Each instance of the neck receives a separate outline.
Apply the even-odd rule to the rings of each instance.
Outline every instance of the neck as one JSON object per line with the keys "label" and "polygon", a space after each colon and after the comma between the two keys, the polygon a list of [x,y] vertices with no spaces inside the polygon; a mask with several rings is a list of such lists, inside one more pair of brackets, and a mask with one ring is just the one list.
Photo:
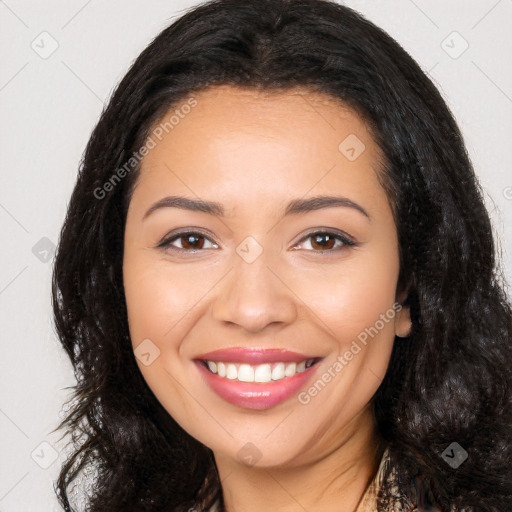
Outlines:
{"label": "neck", "polygon": [[221,482],[226,512],[260,512],[264,510],[279,510],[279,512],[309,512],[320,511],[355,512],[366,489],[377,471],[382,451],[376,433],[373,414],[368,407],[349,423],[342,432],[317,439],[308,451],[309,455],[302,463],[288,463],[275,467],[249,467],[236,460],[216,454],[215,458]]}

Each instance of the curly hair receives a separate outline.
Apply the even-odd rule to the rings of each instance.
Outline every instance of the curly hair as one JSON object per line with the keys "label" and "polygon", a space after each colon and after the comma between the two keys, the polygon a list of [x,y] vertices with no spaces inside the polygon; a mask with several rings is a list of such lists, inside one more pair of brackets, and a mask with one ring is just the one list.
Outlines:
{"label": "curly hair", "polygon": [[[172,107],[211,86],[227,84],[248,89],[285,92],[297,88],[322,93],[344,102],[367,121],[384,156],[379,178],[392,207],[400,244],[400,286],[409,293],[405,303],[410,309],[412,328],[408,341],[395,340],[387,373],[372,400],[380,439],[390,453],[378,499],[378,512],[414,505],[425,512],[436,506],[444,511],[501,512],[512,510],[512,370],[512,309],[497,254],[488,212],[458,126],[436,87],[411,57],[394,39],[353,10],[328,0],[212,0],[190,9],[165,29],[143,51],[116,88],[88,141],[60,237],[53,273],[52,296],[56,332],[73,365],[76,380],[70,412],[57,428],[72,434],[73,451],[61,468],[55,491],[64,510],[73,511],[67,487],[91,463],[99,470],[87,510],[101,512],[208,510],[218,499],[223,506],[222,491],[212,451],[182,429],[157,400],[139,371],[130,341],[122,276],[123,238],[127,210],[140,164],[107,189],[104,185],[142,146],[156,122]],[[454,441],[467,451],[468,460],[455,470],[440,455]]]}

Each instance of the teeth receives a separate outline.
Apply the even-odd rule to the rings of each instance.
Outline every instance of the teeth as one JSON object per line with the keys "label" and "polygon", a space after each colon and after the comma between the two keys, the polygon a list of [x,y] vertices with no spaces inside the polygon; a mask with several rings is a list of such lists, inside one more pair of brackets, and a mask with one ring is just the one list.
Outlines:
{"label": "teeth", "polygon": [[280,362],[274,363],[267,363],[256,365],[251,365],[243,363],[227,363],[210,361],[206,361],[208,367],[211,372],[221,377],[227,378],[231,380],[237,380],[241,382],[250,382],[267,383],[273,381],[281,380],[285,378],[294,376],[297,373],[301,373],[314,364],[315,360],[311,359],[297,363],[293,362],[289,363]]}
{"label": "teeth", "polygon": [[227,366],[226,373],[226,377],[229,379],[233,380],[237,379],[237,371],[236,367],[232,364],[228,364]]}
{"label": "teeth", "polygon": [[[243,364],[239,367],[238,374],[238,380],[244,382],[254,382],[255,374],[254,368],[247,364]],[[230,365],[231,368],[235,365]],[[236,366],[235,368],[235,373],[236,371]]]}
{"label": "teeth", "polygon": [[294,375],[296,372],[296,363],[289,363],[285,368],[285,375],[286,377],[290,377]]}
{"label": "teeth", "polygon": [[272,375],[271,368],[270,364],[264,364],[257,366],[255,371],[254,374],[254,381],[257,382],[270,382]]}
{"label": "teeth", "polygon": [[279,380],[285,377],[285,363],[277,363],[277,364],[273,369],[271,375],[271,379],[274,380]]}

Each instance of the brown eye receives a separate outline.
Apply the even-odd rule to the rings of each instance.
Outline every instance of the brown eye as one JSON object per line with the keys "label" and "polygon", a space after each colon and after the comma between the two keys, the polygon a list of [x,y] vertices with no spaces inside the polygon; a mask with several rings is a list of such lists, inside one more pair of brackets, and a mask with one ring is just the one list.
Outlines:
{"label": "brown eye", "polygon": [[182,249],[199,249],[203,248],[204,242],[204,238],[202,235],[190,234],[185,235],[181,235],[178,239],[182,240]]}
{"label": "brown eye", "polygon": [[[199,251],[203,249],[218,248],[218,245],[212,242],[209,238],[202,234],[197,232],[183,232],[181,233],[175,234],[163,240],[158,246],[167,249],[175,251],[192,252]],[[205,244],[210,244],[210,246],[205,246]],[[178,241],[178,245],[174,244]]]}
{"label": "brown eye", "polygon": [[[310,234],[303,239],[298,247],[315,252],[333,252],[344,248],[347,246],[353,246],[357,244],[345,236],[341,234],[329,232],[316,232]],[[309,243],[303,244],[301,243],[309,240]],[[311,248],[308,247],[309,244]]]}
{"label": "brown eye", "polygon": [[315,249],[323,250],[332,249],[335,243],[335,238],[327,233],[324,234],[316,234],[310,238],[312,241],[311,246]]}

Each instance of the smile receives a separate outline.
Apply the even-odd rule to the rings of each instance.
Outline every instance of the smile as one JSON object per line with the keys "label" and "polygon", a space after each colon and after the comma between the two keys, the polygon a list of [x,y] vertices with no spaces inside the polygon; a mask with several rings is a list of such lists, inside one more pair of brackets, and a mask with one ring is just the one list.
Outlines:
{"label": "smile", "polygon": [[231,363],[219,361],[204,361],[209,370],[220,377],[241,382],[248,382],[265,383],[282,380],[303,372],[317,361],[317,359],[308,359],[298,363],[292,362],[278,362],[253,365],[245,363]]}
{"label": "smile", "polygon": [[270,408],[286,400],[303,388],[316,372],[319,363],[323,358],[279,349],[261,349],[234,347],[207,353],[194,358],[194,362],[206,387],[205,393],[212,392],[225,401],[242,408],[261,410]]}

